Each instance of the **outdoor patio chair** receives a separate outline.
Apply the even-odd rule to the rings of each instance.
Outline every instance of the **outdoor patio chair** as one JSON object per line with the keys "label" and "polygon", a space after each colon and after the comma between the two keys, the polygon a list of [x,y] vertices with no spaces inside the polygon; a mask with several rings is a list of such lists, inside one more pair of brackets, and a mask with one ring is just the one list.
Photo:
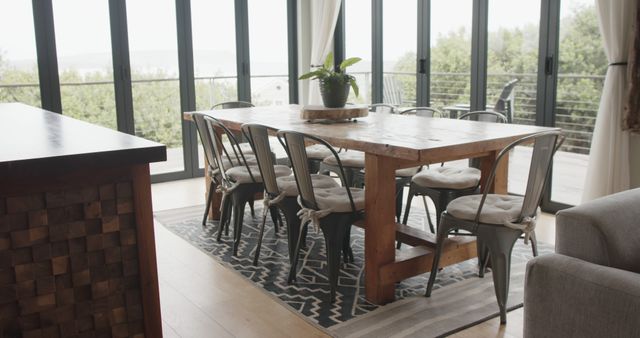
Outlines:
{"label": "outdoor patio chair", "polygon": [[[330,287],[330,301],[334,302],[338,280],[341,250],[346,260],[353,261],[353,254],[350,247],[350,233],[351,225],[357,221],[363,219],[364,213],[364,189],[350,187],[314,188],[308,168],[308,160],[305,149],[305,142],[309,141],[326,146],[335,158],[343,178],[345,171],[338,153],[325,141],[317,137],[292,131],[279,131],[277,135],[280,141],[285,148],[291,162],[297,187],[299,192],[298,202],[301,207],[299,214],[301,218],[301,223],[304,228],[310,223],[315,227],[321,229],[325,238],[328,270],[328,276]],[[298,255],[295,255],[290,275],[295,277],[295,271],[297,267]],[[302,231],[300,231],[295,251],[299,252]]]}
{"label": "outdoor patio chair", "polygon": [[[269,131],[275,131],[275,129],[260,124],[246,124],[241,127],[243,133],[253,148],[262,180],[264,184],[264,197],[262,215],[262,221],[255,254],[253,264],[258,265],[267,212],[270,211],[272,216],[278,213],[278,208],[284,214],[287,227],[287,234],[290,264],[293,265],[293,258],[298,254],[295,250],[300,231],[300,220],[297,214],[301,208],[297,203],[298,192],[294,176],[276,176],[274,163],[269,140]],[[339,187],[338,183],[329,176],[312,174],[311,179],[314,188],[330,188]],[[290,282],[295,279],[295,275],[290,274],[288,281]],[[306,237],[306,231],[301,237],[303,244]],[[276,220],[273,219],[275,225]]]}
{"label": "outdoor patio chair", "polygon": [[[432,233],[436,232],[431,219],[425,196],[428,196],[434,203],[436,215],[436,226],[439,225],[441,213],[445,210],[450,201],[462,196],[473,194],[478,192],[482,172],[473,165],[475,161],[471,160],[472,166],[465,168],[447,166],[443,163],[436,167],[432,166],[422,170],[411,178],[411,180],[403,220],[403,224],[407,225],[412,200],[414,196],[422,196],[429,226]],[[490,111],[476,111],[463,114],[457,119],[473,119],[496,123],[505,123],[506,119],[502,114]]]}
{"label": "outdoor patio chair", "polygon": [[497,166],[514,147],[527,143],[534,142],[526,191],[524,197],[511,195],[489,194],[487,188],[483,194],[463,196],[451,201],[443,213],[437,235],[436,249],[425,296],[430,297],[437,274],[444,243],[450,232],[459,229],[468,231],[477,237],[478,262],[480,267],[478,276],[483,277],[488,262],[490,259],[495,292],[500,312],[500,320],[502,324],[506,323],[506,308],[509,285],[511,252],[516,241],[523,233],[527,243],[529,236],[535,236],[534,230],[545,183],[553,156],[564,140],[561,132],[556,130],[537,133],[520,139],[510,144],[499,153],[487,181],[487,185],[491,185],[494,180]]}
{"label": "outdoor patio chair", "polygon": [[[232,145],[237,145],[236,139],[232,132],[223,124],[217,120],[209,116],[204,115],[203,117],[207,127],[209,138],[213,140],[213,153],[216,164],[219,169],[220,181],[216,191],[221,192],[223,196],[221,204],[221,219],[229,219],[231,213],[233,217],[234,232],[233,255],[237,255],[238,250],[241,238],[244,214],[244,209],[247,202],[252,201],[255,195],[263,191],[264,187],[258,166],[249,164],[245,156],[238,147],[239,156],[241,160],[240,165],[228,167],[222,156],[223,151],[220,147],[221,141],[216,130],[220,130],[228,137],[229,141]],[[287,166],[275,165],[274,170],[276,177],[290,175],[291,171]],[[217,240],[220,241],[222,233],[222,222],[217,233]]]}
{"label": "outdoor patio chair", "polygon": [[[217,188],[221,181],[220,171],[215,158],[213,141],[215,138],[210,137],[206,123],[204,119],[205,115],[200,113],[194,113],[193,117],[203,148],[205,157],[207,164],[207,169],[211,180],[208,191],[206,204],[203,218],[202,225],[206,225],[208,215],[213,198]],[[241,165],[241,159],[239,153],[243,148],[237,149],[228,142],[220,143],[220,149],[223,162],[227,168]],[[246,154],[245,159],[249,165],[257,165],[254,155]],[[221,218],[219,223],[225,227],[228,234],[228,219]],[[253,214],[253,204],[251,201],[250,204]]]}
{"label": "outdoor patio chair", "polygon": [[513,122],[514,107],[515,95],[515,88],[520,79],[515,78],[505,84],[494,106],[493,111],[503,114],[507,119],[508,124]]}

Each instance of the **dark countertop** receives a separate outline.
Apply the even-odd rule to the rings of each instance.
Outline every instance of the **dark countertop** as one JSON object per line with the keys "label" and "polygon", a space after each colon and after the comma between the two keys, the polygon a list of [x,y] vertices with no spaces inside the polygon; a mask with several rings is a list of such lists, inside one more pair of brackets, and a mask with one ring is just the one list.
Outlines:
{"label": "dark countertop", "polygon": [[166,147],[161,144],[51,112],[19,103],[0,103],[0,175],[20,175],[25,171],[35,174],[45,171],[69,170],[100,167],[110,167],[166,161]]}

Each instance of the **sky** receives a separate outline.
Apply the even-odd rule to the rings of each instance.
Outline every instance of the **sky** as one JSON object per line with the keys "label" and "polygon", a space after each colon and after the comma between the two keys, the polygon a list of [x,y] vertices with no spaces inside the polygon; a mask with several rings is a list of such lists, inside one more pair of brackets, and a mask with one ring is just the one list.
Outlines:
{"label": "sky", "polygon": [[[60,59],[81,54],[110,53],[108,0],[53,0],[54,16],[58,53]],[[175,0],[127,0],[127,6],[130,49],[134,60],[136,54],[143,51],[176,50]],[[286,0],[249,0],[250,43],[251,57],[264,63],[286,65]],[[222,50],[235,55],[235,44],[233,0],[191,0],[194,50]],[[33,32],[33,19],[30,0],[0,0],[0,49],[8,60],[35,59],[35,40]],[[383,4],[384,14],[384,60],[395,60],[407,51],[416,49],[417,0],[385,0]],[[347,56],[358,56],[370,60],[371,46],[371,0],[345,0],[347,16]],[[538,24],[541,1],[527,0],[489,0],[489,31],[503,27],[507,28],[522,26],[528,23]],[[432,45],[438,36],[463,26],[470,32],[472,0],[432,0]],[[563,0],[562,5],[563,15],[576,6],[593,4],[593,0]]]}

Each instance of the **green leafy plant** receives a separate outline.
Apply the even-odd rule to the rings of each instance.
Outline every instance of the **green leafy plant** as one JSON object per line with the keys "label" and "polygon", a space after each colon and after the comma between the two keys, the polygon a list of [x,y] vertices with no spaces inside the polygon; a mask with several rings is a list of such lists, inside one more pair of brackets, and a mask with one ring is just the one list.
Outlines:
{"label": "green leafy plant", "polygon": [[333,53],[329,53],[327,56],[323,65],[317,66],[316,70],[309,72],[299,77],[300,80],[311,79],[317,79],[321,81],[321,83],[326,82],[336,82],[349,83],[357,98],[359,94],[359,88],[357,85],[355,77],[346,73],[346,68],[362,60],[358,57],[354,57],[343,60],[338,68],[339,69],[334,69],[334,60]]}

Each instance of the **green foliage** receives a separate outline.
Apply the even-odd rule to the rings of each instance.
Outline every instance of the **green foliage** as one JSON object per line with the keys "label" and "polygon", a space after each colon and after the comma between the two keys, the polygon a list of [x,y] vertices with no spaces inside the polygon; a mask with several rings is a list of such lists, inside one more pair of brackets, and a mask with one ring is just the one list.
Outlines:
{"label": "green foliage", "polygon": [[325,59],[324,64],[320,66],[315,70],[299,76],[299,80],[311,79],[312,80],[316,79],[320,80],[322,86],[323,81],[328,80],[336,81],[350,84],[357,98],[359,94],[359,89],[356,83],[355,77],[346,73],[345,74],[346,68],[362,60],[361,58],[355,57],[343,60],[337,70],[334,70],[334,57],[332,52],[330,52]]}

